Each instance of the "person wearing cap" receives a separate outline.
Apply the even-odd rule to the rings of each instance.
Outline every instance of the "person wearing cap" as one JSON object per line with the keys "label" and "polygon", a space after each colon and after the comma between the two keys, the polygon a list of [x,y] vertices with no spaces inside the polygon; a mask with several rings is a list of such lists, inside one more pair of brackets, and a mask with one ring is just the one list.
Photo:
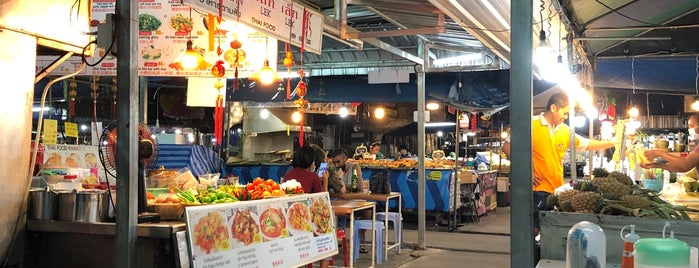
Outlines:
{"label": "person wearing cap", "polygon": [[373,154],[377,157],[374,159],[383,159],[384,157],[382,153],[380,151],[381,146],[380,142],[372,142],[370,146],[370,151],[369,149],[370,154]]}

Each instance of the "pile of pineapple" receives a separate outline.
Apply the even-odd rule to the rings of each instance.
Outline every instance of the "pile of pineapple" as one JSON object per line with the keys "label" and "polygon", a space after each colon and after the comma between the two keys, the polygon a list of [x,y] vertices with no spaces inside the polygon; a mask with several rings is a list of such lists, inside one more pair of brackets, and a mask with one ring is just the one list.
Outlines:
{"label": "pile of pineapple", "polygon": [[618,215],[655,218],[682,220],[691,220],[686,212],[698,212],[696,210],[682,206],[673,205],[661,199],[658,193],[636,186],[630,177],[623,173],[617,171],[606,174],[597,174],[603,176],[597,177],[592,180],[581,180],[574,183],[574,189],[562,192],[557,195],[551,195],[547,200],[548,205],[558,211],[597,214]]}

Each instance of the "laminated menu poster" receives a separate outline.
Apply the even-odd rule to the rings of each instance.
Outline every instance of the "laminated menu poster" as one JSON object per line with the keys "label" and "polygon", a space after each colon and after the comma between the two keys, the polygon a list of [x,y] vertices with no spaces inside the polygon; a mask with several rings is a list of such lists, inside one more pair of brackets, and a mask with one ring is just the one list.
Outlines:
{"label": "laminated menu poster", "polygon": [[243,268],[282,267],[296,267],[338,254],[334,216],[328,192],[277,198],[211,205],[187,207],[185,213],[188,243],[192,263],[194,267],[238,267]]}
{"label": "laminated menu poster", "polygon": [[[240,22],[214,20],[214,46],[209,50],[209,36],[208,13],[197,8],[192,8],[178,0],[139,0],[138,31],[138,47],[137,54],[132,56],[138,59],[138,75],[153,77],[212,77],[211,68],[216,61],[223,59],[227,77],[231,78],[235,76],[235,67],[238,66],[238,77],[248,77],[263,66],[266,57],[269,61],[269,66],[276,69],[278,43],[276,38],[267,36]],[[97,48],[93,56],[85,60],[89,63],[97,65],[81,70],[80,75],[109,76],[116,76],[117,68],[117,57],[106,55],[106,48]],[[105,25],[109,15],[115,12],[116,0],[92,0],[91,31],[97,31],[100,24]],[[176,59],[186,50],[188,41],[192,41],[192,49],[203,56],[205,60],[192,70],[183,68]],[[81,57],[73,56],[58,66],[52,74],[59,75],[71,73],[77,71],[82,62]],[[37,61],[37,73],[55,62],[54,56],[38,56]],[[230,43],[236,38],[243,43],[240,50],[232,49]],[[221,57],[216,53],[218,46],[222,49]],[[116,50],[116,43],[111,47]],[[97,63],[102,58],[101,62]]]}

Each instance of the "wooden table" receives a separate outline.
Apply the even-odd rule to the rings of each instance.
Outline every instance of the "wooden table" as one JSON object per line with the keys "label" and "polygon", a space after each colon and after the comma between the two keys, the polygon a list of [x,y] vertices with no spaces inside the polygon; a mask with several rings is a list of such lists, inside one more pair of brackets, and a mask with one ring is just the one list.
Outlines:
{"label": "wooden table", "polygon": [[354,215],[356,211],[367,209],[371,209],[372,213],[372,217],[371,222],[372,222],[371,239],[371,267],[375,266],[375,223],[374,225],[376,209],[375,203],[362,200],[332,200],[331,205],[335,215],[348,216],[350,220],[349,229],[349,234],[348,238],[349,242],[349,261],[349,267],[353,267],[353,259],[354,261],[353,253],[354,241],[353,237],[354,233]]}
{"label": "wooden table", "polygon": [[[380,201],[385,202],[385,208],[386,216],[384,220],[384,248],[383,246],[384,254],[384,260],[387,260],[388,255],[388,251],[393,248],[399,246],[401,241],[394,241],[394,244],[389,246],[388,243],[388,221],[389,203],[390,199],[397,199],[398,205],[398,212],[401,216],[402,220],[401,194],[400,192],[392,192],[389,194],[359,193],[331,193],[330,196],[332,198],[337,198],[347,200],[355,200],[360,199],[370,201]],[[401,247],[398,247],[398,253],[401,254]],[[396,233],[398,230],[393,229]]]}

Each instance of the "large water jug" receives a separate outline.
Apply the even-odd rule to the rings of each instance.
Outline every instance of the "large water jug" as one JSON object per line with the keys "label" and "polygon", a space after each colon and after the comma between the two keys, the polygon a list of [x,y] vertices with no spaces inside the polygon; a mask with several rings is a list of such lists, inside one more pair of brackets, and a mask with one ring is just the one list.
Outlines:
{"label": "large water jug", "polygon": [[634,268],[690,268],[690,248],[685,242],[675,239],[671,232],[670,238],[642,238],[634,244]]}
{"label": "large water jug", "polygon": [[586,221],[582,221],[572,226],[568,233],[566,252],[566,268],[602,268],[606,267],[606,237],[601,227],[594,223]]}

